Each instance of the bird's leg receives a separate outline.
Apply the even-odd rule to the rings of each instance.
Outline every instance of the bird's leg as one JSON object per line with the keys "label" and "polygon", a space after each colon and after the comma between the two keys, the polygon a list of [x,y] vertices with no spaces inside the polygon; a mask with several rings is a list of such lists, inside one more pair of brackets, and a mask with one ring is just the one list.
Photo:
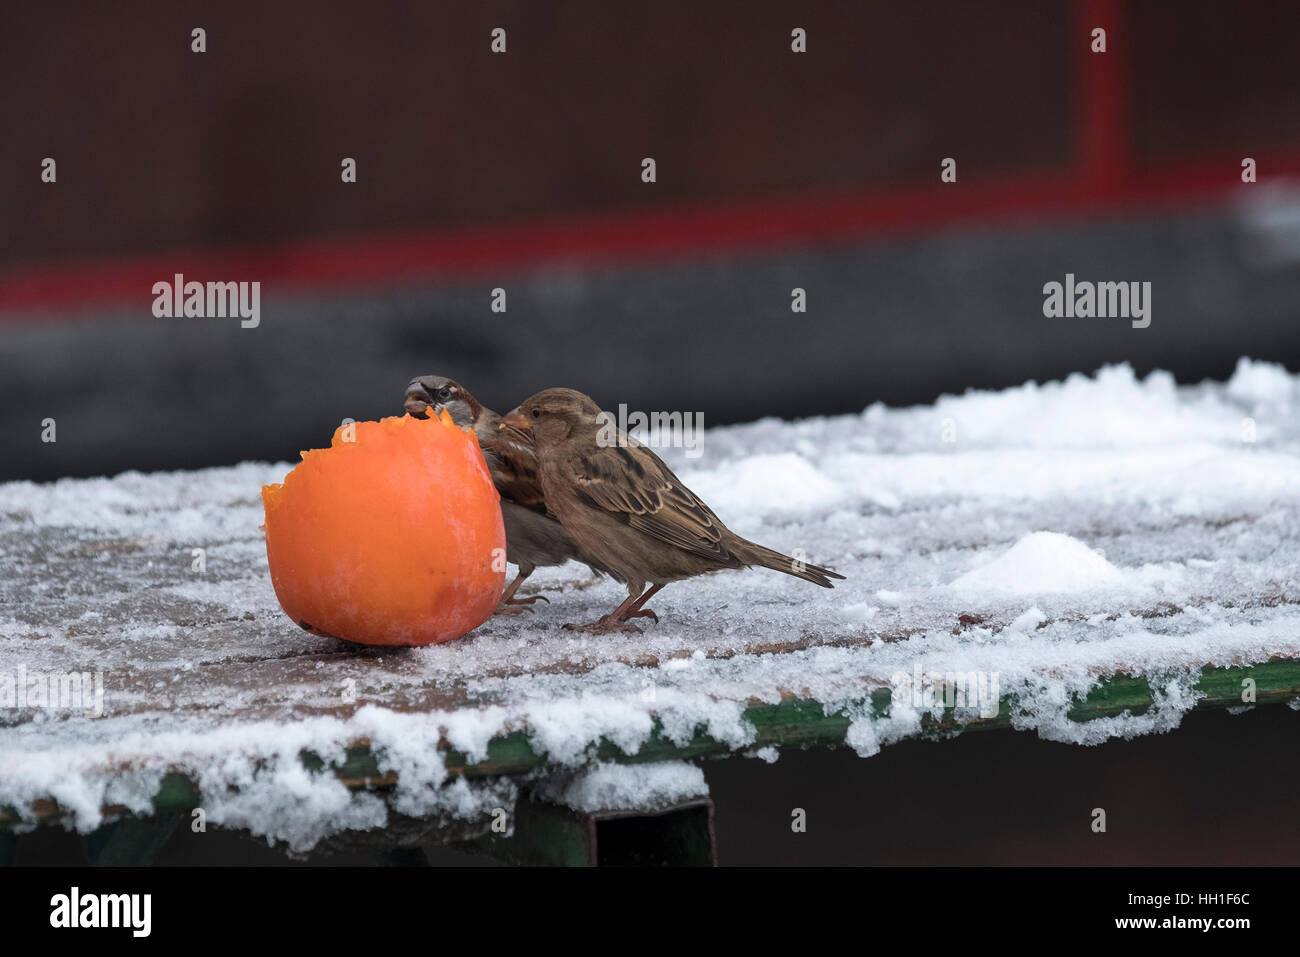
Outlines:
{"label": "bird's leg", "polygon": [[539,595],[523,598],[513,598],[515,593],[524,579],[530,575],[534,568],[521,566],[516,578],[506,587],[493,614],[517,614],[527,611],[535,610],[531,607],[537,600],[549,601],[545,596]]}
{"label": "bird's leg", "polygon": [[653,586],[644,592],[623,615],[623,620],[638,617],[649,617],[657,623],[658,619],[657,614],[651,610],[643,608],[644,604],[663,587],[664,582]]}
{"label": "bird's leg", "polygon": [[[662,586],[656,586],[643,594],[640,588],[635,591],[629,589],[629,597],[613,611],[594,622],[585,625],[567,624],[562,627],[568,630],[590,633],[602,633],[617,631],[638,633],[640,629],[626,618],[646,615],[639,611],[642,602]],[[652,611],[649,615],[654,616]]]}

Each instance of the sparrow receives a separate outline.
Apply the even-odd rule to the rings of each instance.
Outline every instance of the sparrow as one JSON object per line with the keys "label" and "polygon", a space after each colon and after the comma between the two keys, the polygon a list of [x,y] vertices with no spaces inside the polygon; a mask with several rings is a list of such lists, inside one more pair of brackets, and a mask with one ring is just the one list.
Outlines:
{"label": "sparrow", "polygon": [[583,553],[593,557],[628,589],[628,598],[613,611],[593,623],[564,627],[585,632],[640,631],[629,619],[643,617],[659,619],[644,603],[668,583],[717,570],[764,566],[827,588],[833,587],[830,580],[845,578],[833,571],[799,561],[736,535],[647,447],[614,429],[592,398],[571,389],[556,388],[538,392],[504,417],[499,429],[531,434],[539,465],[537,476],[546,502]]}
{"label": "sparrow", "polygon": [[480,404],[459,382],[440,376],[429,375],[413,378],[407,388],[403,408],[418,419],[446,410],[457,426],[473,429],[496,489],[500,495],[508,561],[518,567],[518,574],[504,590],[495,613],[512,614],[525,610],[538,600],[550,601],[543,596],[514,597],[521,583],[539,566],[562,565],[570,559],[582,561],[598,574],[606,571],[599,561],[582,553],[564,527],[548,509],[537,476],[537,461],[530,433],[501,427],[501,416]]}

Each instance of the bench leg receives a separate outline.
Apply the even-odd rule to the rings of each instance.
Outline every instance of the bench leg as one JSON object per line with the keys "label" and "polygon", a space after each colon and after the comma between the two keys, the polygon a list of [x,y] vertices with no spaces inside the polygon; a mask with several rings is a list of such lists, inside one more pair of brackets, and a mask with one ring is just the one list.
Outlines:
{"label": "bench leg", "polygon": [[489,836],[473,842],[470,848],[510,863],[558,866],[716,866],[712,802],[708,797],[690,800],[657,812],[583,812],[523,796],[517,804],[514,832],[510,837]]}

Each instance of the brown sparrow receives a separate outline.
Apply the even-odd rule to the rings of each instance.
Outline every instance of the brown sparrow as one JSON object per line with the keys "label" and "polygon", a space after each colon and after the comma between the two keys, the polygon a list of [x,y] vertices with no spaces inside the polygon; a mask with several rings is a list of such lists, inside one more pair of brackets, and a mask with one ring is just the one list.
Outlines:
{"label": "brown sparrow", "polygon": [[628,589],[628,598],[612,612],[589,625],[564,627],[592,632],[640,630],[628,619],[658,616],[643,605],[667,583],[724,568],[767,567],[828,588],[831,580],[845,577],[827,569],[801,562],[735,535],[650,449],[619,432],[616,443],[608,442],[608,427],[597,421],[600,409],[591,398],[574,390],[558,388],[538,392],[504,417],[500,429],[531,433],[539,464],[537,474],[548,508],[558,517],[582,553],[593,557]]}
{"label": "brown sparrow", "polygon": [[457,426],[473,429],[499,495],[506,537],[506,560],[518,566],[518,575],[504,590],[496,613],[518,613],[545,596],[515,598],[518,587],[537,567],[559,565],[574,558],[587,564],[596,572],[606,571],[597,560],[582,554],[567,531],[547,508],[537,476],[536,456],[530,433],[500,426],[501,416],[480,404],[463,386],[448,378],[431,375],[414,378],[407,387],[404,408],[412,416],[439,415],[444,408]]}

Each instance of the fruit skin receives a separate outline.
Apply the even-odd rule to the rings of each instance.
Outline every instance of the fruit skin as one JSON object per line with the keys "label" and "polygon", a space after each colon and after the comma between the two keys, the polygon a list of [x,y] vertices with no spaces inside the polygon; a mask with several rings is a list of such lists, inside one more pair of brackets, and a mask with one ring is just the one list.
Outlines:
{"label": "fruit skin", "polygon": [[282,484],[263,487],[267,552],[273,586],[282,608],[296,623],[312,632],[371,645],[423,645],[454,640],[490,618],[505,583],[505,539],[499,499],[474,435],[455,426],[445,412],[443,418],[422,420],[405,415],[342,427],[335,432],[330,449],[307,451]]}

